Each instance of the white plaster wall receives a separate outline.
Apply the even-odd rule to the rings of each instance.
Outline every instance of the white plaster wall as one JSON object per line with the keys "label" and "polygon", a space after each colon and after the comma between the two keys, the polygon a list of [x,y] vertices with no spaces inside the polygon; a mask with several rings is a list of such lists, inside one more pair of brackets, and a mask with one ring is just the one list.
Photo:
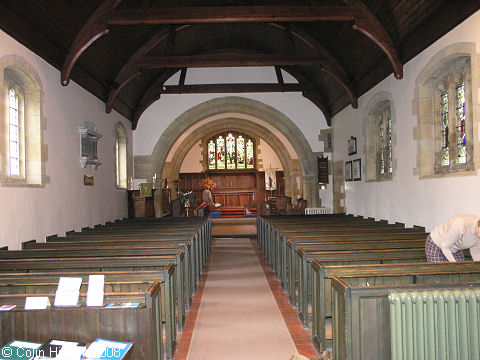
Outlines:
{"label": "white plaster wall", "polygon": [[[134,155],[150,155],[158,139],[172,121],[189,109],[203,102],[216,98],[232,96],[241,96],[262,102],[276,109],[285,115],[297,125],[306,138],[314,152],[323,150],[323,144],[318,141],[319,130],[328,128],[324,115],[315,105],[298,93],[250,93],[246,94],[200,94],[164,95],[143,113],[134,132]],[[219,68],[191,69],[187,70],[186,84],[225,82],[276,82],[274,68],[267,67],[265,68],[239,68],[231,69]],[[168,83],[177,84],[172,77]]]}
{"label": "white plaster wall", "polygon": [[283,171],[283,167],[280,160],[275,152],[271,146],[267,142],[260,138],[260,142],[258,145],[258,149],[259,151],[257,156],[260,161],[261,159],[262,167],[258,168],[259,171],[265,171],[265,169],[273,168],[276,171]]}
{"label": "white plaster wall", "polygon": [[200,140],[198,142],[194,144],[188,152],[181,166],[180,171],[182,173],[201,173],[203,170],[203,166],[202,164],[203,158]]}
{"label": "white plaster wall", "polygon": [[[0,30],[0,57],[13,54],[22,57],[34,67],[43,83],[44,99],[43,109],[44,127],[44,142],[47,146],[46,174],[52,181],[43,188],[26,188],[0,187],[0,245],[15,249],[20,248],[21,242],[32,239],[43,241],[47,235],[56,234],[63,235],[65,231],[79,230],[83,227],[127,217],[127,196],[125,190],[117,190],[115,184],[115,124],[120,120],[127,130],[129,177],[133,168],[133,147],[131,123],[117,113],[105,114],[105,104],[73,82],[64,88],[60,83],[60,72]],[[96,123],[98,133],[103,135],[98,144],[98,154],[102,165],[96,170],[82,169],[79,162],[80,150],[80,138],[78,130],[85,120]],[[95,186],[91,187],[83,185],[83,175],[94,175]],[[4,122],[4,114],[0,114],[0,120]]]}
{"label": "white plaster wall", "polygon": [[[362,161],[362,182],[346,182],[346,204],[348,213],[381,219],[403,222],[408,226],[423,225],[429,231],[449,217],[458,213],[470,213],[480,215],[480,179],[478,175],[470,176],[420,180],[413,172],[416,165],[417,144],[413,138],[414,129],[417,125],[417,118],[413,114],[412,106],[416,77],[434,55],[447,46],[457,42],[476,42],[477,54],[480,53],[480,12],[478,12],[424,51],[404,66],[404,80],[397,80],[390,76],[359,99],[359,109],[346,108],[333,119],[334,147],[334,161],[347,161],[360,157]],[[394,157],[397,161],[397,168],[394,174],[393,181],[365,183],[363,171],[365,163],[364,148],[364,140],[362,130],[365,107],[370,99],[382,90],[392,93],[396,115],[396,123],[393,128],[397,141],[393,148]],[[358,154],[350,157],[347,154],[347,139],[352,135],[357,137]],[[480,96],[479,89],[474,89],[474,96]],[[475,146],[479,146],[480,139],[476,138]]]}

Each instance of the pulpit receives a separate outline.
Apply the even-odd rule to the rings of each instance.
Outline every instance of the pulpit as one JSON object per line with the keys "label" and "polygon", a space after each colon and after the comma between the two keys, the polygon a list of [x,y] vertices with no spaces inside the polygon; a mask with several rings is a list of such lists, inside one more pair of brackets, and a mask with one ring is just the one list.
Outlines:
{"label": "pulpit", "polygon": [[140,190],[128,190],[128,218],[136,218],[155,217],[154,202],[154,190],[152,190],[152,196],[148,197],[140,196]]}

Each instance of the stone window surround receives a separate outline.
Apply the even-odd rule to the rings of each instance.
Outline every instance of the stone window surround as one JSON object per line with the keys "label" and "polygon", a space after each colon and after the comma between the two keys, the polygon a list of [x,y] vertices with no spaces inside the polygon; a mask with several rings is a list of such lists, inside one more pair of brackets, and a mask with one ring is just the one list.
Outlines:
{"label": "stone window surround", "polygon": [[[128,143],[127,132],[124,126],[121,122],[117,122],[114,133],[115,139],[115,148],[118,142],[119,147],[118,152],[116,148],[114,149],[115,155],[115,170],[116,188],[121,190],[127,189],[128,177],[128,167],[127,163],[128,155]],[[121,158],[119,159],[118,157],[120,152]]]}
{"label": "stone window surround", "polygon": [[[373,96],[365,108],[364,112],[363,131],[363,135],[365,143],[364,153],[365,157],[364,173],[366,182],[381,181],[391,181],[396,170],[397,166],[395,147],[397,143],[395,131],[396,121],[396,112],[393,100],[393,97],[391,93],[383,91]],[[390,108],[390,114],[392,125],[392,173],[387,175],[380,175],[378,163],[379,159],[378,138],[379,129],[378,126],[377,117],[379,113],[384,111],[387,106]]]}
{"label": "stone window surround", "polygon": [[[476,170],[479,166],[474,164],[474,159],[480,156],[479,150],[474,140],[478,138],[478,105],[479,63],[475,43],[456,43],[446,47],[433,56],[417,77],[413,105],[413,113],[417,118],[417,126],[414,130],[414,139],[417,143],[417,165],[413,173],[422,179],[457,176],[476,175]],[[441,112],[439,107],[440,93],[439,84],[446,79],[449,74],[458,77],[457,71],[466,65],[470,65],[469,71],[465,72],[466,124],[467,150],[467,164],[453,164],[447,167],[438,166],[441,156],[441,122],[440,118]],[[451,136],[456,123],[455,110],[450,115],[449,127]],[[450,144],[455,146],[454,155],[456,151],[456,140],[453,144],[450,137]],[[449,102],[454,103],[455,98],[450,97]]]}
{"label": "stone window surround", "polygon": [[[252,136],[236,131],[230,129],[228,130],[223,130],[213,136],[206,137],[201,140],[201,144],[203,159],[202,166],[204,171],[212,170],[212,171],[216,170],[225,171],[230,171],[234,172],[236,171],[255,170],[259,168],[258,164],[257,149],[258,140],[256,137]],[[215,144],[218,136],[223,135],[225,140],[228,133],[233,133],[236,139],[240,134],[245,140],[245,162],[246,160],[246,144],[248,139],[252,140],[254,147],[254,168],[234,169],[209,169],[208,162],[208,145],[210,140],[214,140]],[[235,157],[238,155],[235,151]]]}
{"label": "stone window surround", "polygon": [[[47,149],[43,142],[43,138],[44,122],[42,116],[43,102],[43,84],[38,74],[31,64],[22,57],[18,55],[7,55],[0,58],[0,84],[7,84],[13,82],[21,88],[24,98],[24,149],[24,166],[25,170],[24,177],[20,179],[12,178],[6,166],[8,163],[8,120],[6,107],[9,104],[5,101],[0,101],[0,158],[2,166],[0,173],[0,186],[25,187],[44,187],[49,182],[49,178],[45,176],[46,170],[46,160]],[[0,86],[0,99],[6,99],[5,86]]]}

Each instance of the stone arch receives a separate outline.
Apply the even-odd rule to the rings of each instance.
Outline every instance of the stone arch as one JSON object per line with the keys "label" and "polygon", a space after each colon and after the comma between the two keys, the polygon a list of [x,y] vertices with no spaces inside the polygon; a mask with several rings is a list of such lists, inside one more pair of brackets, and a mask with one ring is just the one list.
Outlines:
{"label": "stone arch", "polygon": [[298,159],[292,159],[286,147],[279,138],[275,136],[266,128],[260,125],[247,120],[233,117],[229,117],[220,121],[205,124],[196,130],[184,139],[177,148],[173,155],[171,162],[167,163],[163,170],[163,176],[173,180],[178,176],[182,164],[191,147],[200,140],[210,137],[227,128],[233,131],[239,131],[258,140],[259,138],[265,141],[275,149],[276,153],[280,160],[284,171],[286,191],[287,195],[292,197],[301,196],[301,192],[296,185],[295,178],[301,175],[300,163]]}
{"label": "stone arch", "polygon": [[[224,127],[225,119],[236,118],[235,114],[240,114],[259,119],[275,129],[287,139],[296,155],[298,163],[297,170],[292,169],[290,188],[290,193],[294,182],[292,176],[300,177],[301,196],[306,199],[311,206],[316,206],[318,198],[316,184],[314,180],[316,176],[316,155],[312,153],[310,145],[298,127],[287,116],[270,106],[258,101],[241,97],[232,96],[209,100],[194,107],[185,112],[172,122],[159,138],[151,155],[146,157],[136,157],[135,173],[150,179],[154,173],[162,173],[169,153],[176,141],[195,124],[200,121],[208,118],[225,114],[225,118],[220,121]],[[284,152],[280,140],[269,130],[265,128],[264,140],[280,153]],[[242,126],[251,127],[247,132],[251,134],[255,134],[259,125],[250,120],[250,124],[242,122]],[[282,163],[285,169],[290,169],[291,165],[286,164],[293,161],[284,156]],[[213,122],[210,126],[217,126]]]}

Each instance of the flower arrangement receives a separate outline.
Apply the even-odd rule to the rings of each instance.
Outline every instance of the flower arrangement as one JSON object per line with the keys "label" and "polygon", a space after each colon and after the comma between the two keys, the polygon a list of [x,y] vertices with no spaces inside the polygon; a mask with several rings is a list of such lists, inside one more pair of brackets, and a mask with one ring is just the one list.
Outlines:
{"label": "flower arrangement", "polygon": [[210,178],[205,178],[207,179],[202,179],[202,182],[201,180],[200,185],[203,189],[212,191],[215,189],[216,185],[216,183]]}

